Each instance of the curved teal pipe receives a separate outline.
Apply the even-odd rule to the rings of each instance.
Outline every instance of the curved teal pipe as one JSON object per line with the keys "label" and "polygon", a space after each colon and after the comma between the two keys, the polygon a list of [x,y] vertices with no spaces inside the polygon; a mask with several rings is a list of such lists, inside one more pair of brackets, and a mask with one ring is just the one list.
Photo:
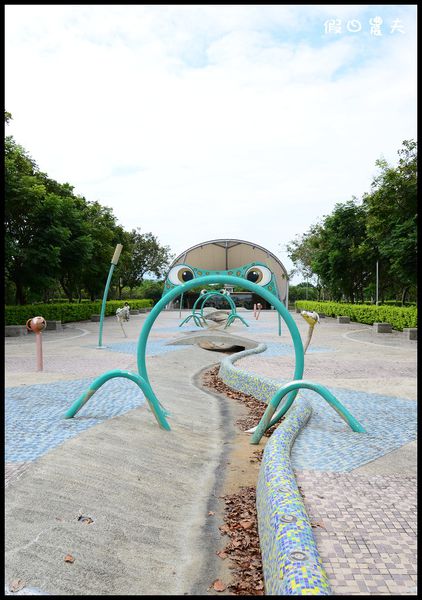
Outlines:
{"label": "curved teal pipe", "polygon": [[181,327],[192,318],[194,319],[195,324],[199,327],[203,327],[203,326],[200,319],[202,318],[204,321],[204,317],[199,317],[197,314],[193,313],[189,315],[179,324],[179,327]]}
{"label": "curved teal pipe", "polygon": [[274,395],[268,405],[266,410],[253,435],[251,440],[251,444],[258,444],[266,430],[280,420],[290,407],[293,401],[289,396],[276,416],[271,419],[283,397],[293,390],[298,390],[302,388],[310,389],[320,394],[349,426],[354,432],[366,433],[365,429],[361,425],[334,396],[325,386],[304,380],[290,382],[279,389]]}
{"label": "curved teal pipe", "polygon": [[109,380],[116,377],[123,377],[132,380],[141,388],[158,423],[163,429],[170,430],[170,427],[165,417],[165,414],[154,394],[149,383],[144,380],[140,375],[128,371],[118,370],[109,371],[95,379],[91,384],[89,388],[69,409],[65,414],[63,418],[72,418],[80,410],[99,388]]}
{"label": "curved teal pipe", "polygon": [[212,297],[217,295],[227,300],[231,308],[232,314],[237,312],[236,311],[236,307],[234,302],[232,298],[229,296],[225,294],[221,294],[220,292],[210,292],[212,293],[204,294],[204,298],[202,302],[200,310],[201,316],[203,316],[203,312],[204,306],[207,300],[208,300]]}
{"label": "curved teal pipe", "polygon": [[[137,365],[139,374],[150,384],[146,367],[146,347],[149,334],[153,324],[160,313],[167,304],[183,293],[184,294],[194,287],[208,285],[214,283],[220,283],[234,285],[239,285],[239,278],[227,275],[215,275],[211,276],[205,276],[193,279],[168,291],[153,308],[144,322],[143,327],[138,338],[137,353]],[[241,282],[242,287],[264,298],[269,304],[273,305],[284,320],[289,330],[293,343],[295,355],[295,369],[293,377],[294,380],[300,380],[303,374],[304,366],[304,357],[303,346],[299,331],[295,322],[282,302],[271,293],[258,285],[243,278]],[[298,392],[298,390],[293,390],[288,398],[292,403]]]}
{"label": "curved teal pipe", "polygon": [[249,325],[241,316],[236,313],[231,313],[228,318],[227,321],[225,328],[225,329],[229,326],[230,326],[233,321],[237,318],[241,320],[243,324],[247,327],[249,327]]}

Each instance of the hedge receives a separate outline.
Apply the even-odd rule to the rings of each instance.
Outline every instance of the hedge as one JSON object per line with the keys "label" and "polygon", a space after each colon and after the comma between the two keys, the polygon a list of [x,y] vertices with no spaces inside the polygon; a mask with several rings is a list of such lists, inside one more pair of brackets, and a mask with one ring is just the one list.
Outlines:
{"label": "hedge", "polygon": [[[37,316],[43,316],[47,321],[52,320],[56,320],[65,323],[77,321],[90,320],[92,314],[101,314],[102,301],[95,302],[36,304],[5,306],[5,325],[25,325],[28,319]],[[120,300],[111,300],[106,302],[105,316],[110,316],[115,315],[116,309],[123,306],[124,302]],[[129,302],[131,309],[149,308],[153,306],[153,300],[147,299],[131,300]]]}
{"label": "hedge", "polygon": [[345,303],[306,301],[295,301],[295,307],[300,310],[305,310],[314,311],[318,313],[323,313],[328,316],[334,317],[339,316],[349,316],[351,321],[368,324],[371,325],[376,322],[387,322],[391,324],[393,328],[400,331],[404,328],[417,328],[417,306],[400,307],[380,305],[350,304]]}

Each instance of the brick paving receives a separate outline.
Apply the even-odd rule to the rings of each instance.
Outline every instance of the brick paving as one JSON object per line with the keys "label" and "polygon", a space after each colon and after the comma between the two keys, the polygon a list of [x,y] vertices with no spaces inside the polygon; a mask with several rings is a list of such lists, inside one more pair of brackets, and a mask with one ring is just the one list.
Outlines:
{"label": "brick paving", "polygon": [[416,477],[395,474],[383,475],[359,475],[351,473],[334,473],[296,470],[295,474],[312,525],[316,543],[334,595],[416,595],[417,575],[416,522]]}

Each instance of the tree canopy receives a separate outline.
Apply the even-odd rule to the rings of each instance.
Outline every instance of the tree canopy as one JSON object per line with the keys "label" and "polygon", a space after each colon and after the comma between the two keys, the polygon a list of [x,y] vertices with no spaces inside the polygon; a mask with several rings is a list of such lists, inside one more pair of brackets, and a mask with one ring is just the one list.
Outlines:
{"label": "tree canopy", "polygon": [[[68,183],[59,183],[41,172],[29,153],[10,136],[5,137],[5,274],[6,298],[13,293],[16,304],[24,304],[29,300],[47,300],[56,292],[62,293],[71,301],[85,294],[93,300],[101,296],[116,243],[122,243],[123,250],[118,266],[118,284],[119,295],[125,286],[132,288],[140,284],[147,273],[151,273],[158,277],[162,276],[172,257],[168,246],[162,246],[152,232],[141,233],[139,227],[129,232],[118,224],[111,208],[103,206],[98,202],[89,202],[85,198],[74,193],[74,188]],[[5,124],[13,117],[5,110]]]}
{"label": "tree canopy", "polygon": [[364,195],[361,201],[355,198],[336,204],[331,214],[325,216],[305,233],[297,237],[287,245],[287,251],[298,272],[308,279],[317,278],[317,288],[323,289],[326,299],[340,300],[344,299],[350,302],[360,302],[374,297],[377,262],[380,275],[380,299],[395,299],[400,295],[403,304],[410,289],[416,297],[417,219],[417,144],[412,140],[405,140],[399,152],[398,166],[394,167],[381,159],[375,162],[381,172],[373,180],[370,192]]}

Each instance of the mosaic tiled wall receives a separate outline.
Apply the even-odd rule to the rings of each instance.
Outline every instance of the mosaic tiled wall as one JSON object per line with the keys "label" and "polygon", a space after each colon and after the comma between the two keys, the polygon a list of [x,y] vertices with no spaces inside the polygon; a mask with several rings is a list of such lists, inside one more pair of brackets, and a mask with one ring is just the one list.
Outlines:
{"label": "mosaic tiled wall", "polygon": [[225,384],[233,388],[246,394],[250,394],[256,398],[267,403],[282,385],[271,379],[235,368],[233,363],[238,360],[252,354],[263,353],[267,347],[265,344],[260,344],[255,348],[246,350],[227,357],[222,361],[219,372],[219,376]]}
{"label": "mosaic tiled wall", "polygon": [[[257,485],[257,502],[258,524],[266,595],[331,595],[328,579],[322,564],[313,535],[311,525],[296,483],[290,460],[290,451],[297,434],[307,422],[312,411],[309,401],[297,399],[288,412],[283,422],[272,435],[265,447]],[[248,355],[263,352],[267,349],[265,344],[261,344],[255,348],[238,353],[223,359],[218,376],[230,387],[251,395],[267,403],[282,384],[270,379],[235,368],[233,362]]]}
{"label": "mosaic tiled wall", "polygon": [[290,462],[290,450],[296,436],[309,418],[312,411],[309,403],[305,400],[297,400],[288,412],[284,421],[272,435],[265,448],[257,485],[257,505],[259,533],[264,575],[266,595],[330,595],[331,591],[326,573],[319,555],[308,516],[303,503]]}

